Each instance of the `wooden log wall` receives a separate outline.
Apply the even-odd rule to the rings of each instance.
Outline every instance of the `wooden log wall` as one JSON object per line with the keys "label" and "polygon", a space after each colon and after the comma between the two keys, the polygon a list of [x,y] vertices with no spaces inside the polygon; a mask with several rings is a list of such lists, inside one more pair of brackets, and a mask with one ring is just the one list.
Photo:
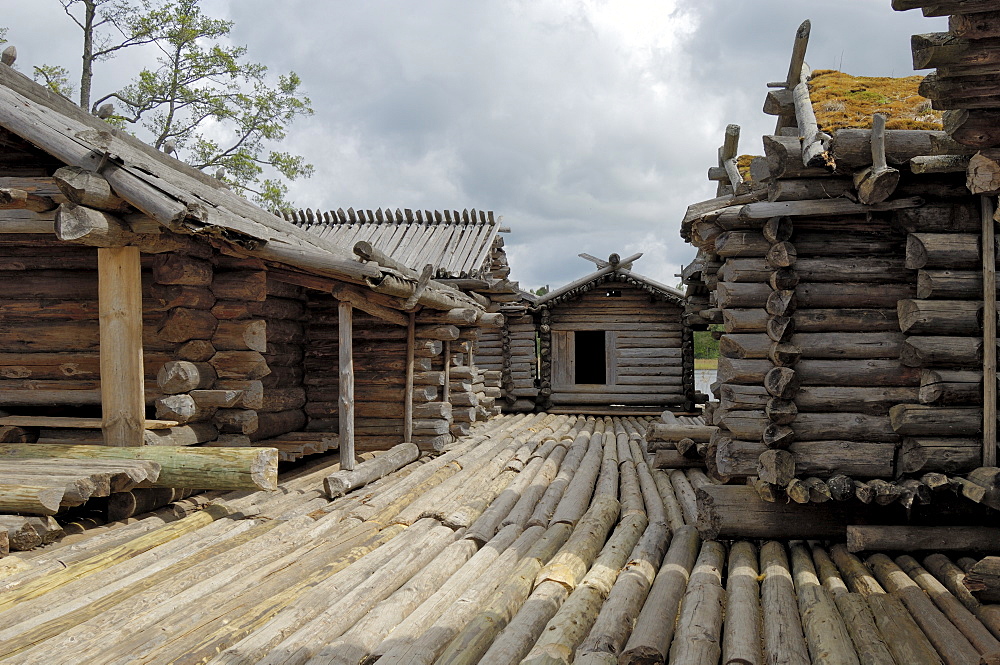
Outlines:
{"label": "wooden log wall", "polygon": [[[80,407],[79,414],[90,417],[100,417],[100,371],[98,309],[97,248],[62,243],[44,234],[1,234],[0,239],[0,274],[7,282],[0,300],[0,407],[15,413],[43,413],[37,409]],[[156,386],[158,369],[184,345],[173,326],[178,319],[173,310],[194,310],[180,305],[190,303],[163,279],[169,279],[157,267],[162,261],[161,255],[143,255],[144,358],[146,379],[146,400],[149,405],[162,394]]]}
{"label": "wooden log wall", "polygon": [[537,328],[531,314],[507,315],[502,328],[481,328],[475,352],[475,365],[487,372],[497,372],[499,377],[497,387],[501,388],[504,398],[506,411],[517,412],[533,410],[538,392],[536,381],[538,374],[536,343]]}
{"label": "wooden log wall", "polygon": [[[900,471],[910,473],[933,471],[966,472],[980,465],[983,429],[983,370],[981,238],[981,212],[974,196],[965,201],[928,207],[904,219],[908,231],[905,254],[906,267],[917,272],[917,292],[914,298],[900,301],[898,307],[901,329],[906,336],[901,353],[902,363],[920,371],[919,399],[893,406],[890,412],[893,427],[906,437],[900,456]],[[976,442],[980,454],[969,455],[969,440]]]}
{"label": "wooden log wall", "polygon": [[[801,169],[797,145],[777,137],[765,137],[764,181],[773,200],[788,200],[785,216],[766,216],[780,208],[760,202],[734,206],[697,218],[687,229],[700,254],[684,275],[690,293],[709,292],[702,301],[688,303],[687,321],[721,322],[718,404],[712,419],[721,428],[714,442],[717,471],[724,476],[757,476],[772,485],[765,493],[781,493],[800,476],[845,474],[862,478],[895,478],[901,474],[960,473],[981,465],[982,427],[982,292],[979,201],[964,188],[961,174],[914,175],[904,170],[896,194],[921,194],[923,201],[890,200],[852,216],[846,200],[838,204],[848,213],[830,216],[829,187],[840,181],[818,170]],[[852,146],[857,137],[836,135],[832,145],[839,167],[851,171],[865,160]],[[920,137],[889,135],[888,149],[898,165],[919,154]]]}
{"label": "wooden log wall", "polygon": [[[456,354],[467,360],[471,341],[468,337],[475,328],[435,323],[422,323],[418,313],[415,333],[412,441],[424,449],[437,449],[452,441],[452,423],[468,424],[493,414],[480,412],[478,392],[487,397],[482,374],[466,365],[459,366],[454,363]],[[407,330],[355,309],[353,316],[354,333],[353,354],[355,374],[355,446],[357,451],[388,449],[404,440],[404,401],[406,381]],[[332,296],[309,290],[307,306],[310,315],[305,325],[304,377],[306,429],[312,431],[338,431],[338,396],[339,392],[337,302]],[[445,399],[445,344],[454,352],[447,375],[449,399]]]}
{"label": "wooden log wall", "polygon": [[[609,281],[587,291],[574,300],[553,304],[548,315],[543,311],[541,327],[542,339],[542,394],[551,389],[550,400],[552,405],[590,404],[619,404],[683,406],[693,401],[693,342],[682,321],[683,312],[681,308],[657,299],[631,283]],[[576,384],[574,336],[577,331],[605,331],[605,350],[606,382],[602,384]]]}
{"label": "wooden log wall", "polygon": [[216,369],[218,380],[211,394],[198,393],[193,396],[202,403],[222,399],[213,420],[224,435],[221,439],[228,445],[242,445],[303,429],[306,422],[303,360],[305,337],[303,322],[307,315],[303,287],[285,283],[269,275],[262,264],[247,259],[219,256],[211,287],[218,300],[211,311],[220,322],[210,342],[215,352],[208,363]]}

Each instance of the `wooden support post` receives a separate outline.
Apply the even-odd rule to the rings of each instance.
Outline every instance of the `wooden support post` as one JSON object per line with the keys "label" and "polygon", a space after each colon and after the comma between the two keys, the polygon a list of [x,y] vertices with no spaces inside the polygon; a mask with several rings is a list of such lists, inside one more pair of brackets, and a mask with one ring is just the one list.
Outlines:
{"label": "wooden support post", "polygon": [[450,402],[451,361],[451,341],[444,341],[444,380],[443,395],[442,402]]}
{"label": "wooden support post", "polygon": [[135,247],[98,248],[101,393],[103,411],[102,428],[106,446],[143,446],[145,415],[142,334],[142,305],[140,251]]}
{"label": "wooden support post", "polygon": [[354,434],[354,378],[353,355],[353,307],[350,301],[341,300],[338,307],[339,354],[339,449],[341,470],[353,471],[355,467]]}
{"label": "wooden support post", "polygon": [[406,378],[404,400],[404,441],[408,442],[412,440],[413,423],[413,406],[414,360],[415,338],[415,313],[410,311],[407,333],[407,347]]}
{"label": "wooden support post", "polygon": [[984,378],[990,378],[983,381],[984,396],[983,451],[983,465],[990,467],[997,466],[997,383],[992,377],[996,377],[997,365],[996,345],[997,329],[996,278],[995,269],[995,246],[994,207],[990,197],[983,195],[981,199],[982,225],[982,241],[984,305],[983,310],[983,360]]}

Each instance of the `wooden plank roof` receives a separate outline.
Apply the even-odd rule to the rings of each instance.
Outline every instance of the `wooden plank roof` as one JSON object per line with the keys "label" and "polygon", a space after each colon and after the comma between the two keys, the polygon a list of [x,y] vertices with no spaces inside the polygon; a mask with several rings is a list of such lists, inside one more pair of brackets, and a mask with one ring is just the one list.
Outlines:
{"label": "wooden plank roof", "polygon": [[361,241],[369,242],[377,249],[410,268],[419,270],[429,263],[436,268],[435,276],[445,278],[480,278],[491,268],[488,261],[499,227],[492,211],[462,210],[431,211],[391,209],[359,210],[341,208],[335,211],[315,212],[310,209],[286,214],[285,219],[325,240],[329,240],[343,247],[350,247]]}
{"label": "wooden plank roof", "polygon": [[[416,280],[371,262],[361,261],[342,240],[309,232],[257,206],[228,189],[224,183],[122,132],[6,65],[0,63],[0,127],[39,148],[60,163],[98,172],[107,179],[115,193],[155,222],[178,234],[209,236],[269,262],[292,267],[316,275],[359,283],[402,297],[416,290]],[[480,305],[455,289],[432,281],[419,302],[439,308]],[[496,229],[490,216],[490,229]]]}
{"label": "wooden plank roof", "polygon": [[534,303],[535,307],[548,306],[574,299],[606,282],[615,281],[630,283],[663,300],[679,305],[683,305],[685,297],[682,292],[631,270],[632,262],[642,256],[641,253],[619,261],[617,255],[612,255],[613,262],[605,262],[586,255],[580,255],[596,261],[599,267],[596,271],[570,283],[547,293],[537,298]]}

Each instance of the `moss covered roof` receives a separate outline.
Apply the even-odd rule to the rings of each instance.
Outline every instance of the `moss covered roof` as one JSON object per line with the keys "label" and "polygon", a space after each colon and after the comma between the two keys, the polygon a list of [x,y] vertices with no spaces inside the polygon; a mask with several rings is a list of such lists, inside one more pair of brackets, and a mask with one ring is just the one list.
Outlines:
{"label": "moss covered roof", "polygon": [[810,96],[820,129],[828,134],[843,128],[870,128],[872,115],[876,113],[887,114],[887,129],[941,130],[941,112],[931,109],[931,102],[916,92],[923,76],[912,76],[903,78],[854,76],[835,70],[815,70],[809,81]]}

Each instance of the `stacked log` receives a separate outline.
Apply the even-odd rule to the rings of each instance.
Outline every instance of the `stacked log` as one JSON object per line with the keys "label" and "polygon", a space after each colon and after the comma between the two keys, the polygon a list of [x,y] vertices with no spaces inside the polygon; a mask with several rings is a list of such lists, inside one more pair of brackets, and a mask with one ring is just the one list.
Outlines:
{"label": "stacked log", "polygon": [[[850,498],[854,478],[893,478],[900,474],[961,473],[979,465],[982,427],[982,293],[979,204],[944,176],[929,179],[903,173],[896,191],[886,201],[865,206],[836,197],[832,172],[801,166],[801,143],[778,136],[765,138],[766,160],[756,168],[758,176],[769,183],[774,201],[717,207],[684,222],[699,250],[700,265],[688,267],[693,281],[708,286],[705,269],[707,252],[712,251],[724,261],[711,280],[710,305],[720,309],[725,331],[720,340],[718,407],[713,412],[713,424],[720,427],[714,458],[722,476],[757,477],[762,496],[788,495],[794,501],[824,500],[816,488],[836,476],[838,496]],[[872,130],[840,130],[831,142],[837,173],[857,171],[873,160]],[[951,150],[941,132],[885,132],[885,152],[896,165],[935,150]],[[894,483],[893,499],[912,505],[929,491],[918,477]],[[932,204],[904,197],[902,193],[934,196]],[[858,498],[871,494],[864,486]]]}
{"label": "stacked log", "polygon": [[[457,422],[463,425],[492,416],[493,411],[475,411],[486,397],[483,372],[474,367],[453,364],[457,355],[468,356],[463,349],[473,341],[460,338],[477,328],[437,322],[443,315],[428,315],[428,324],[418,315],[415,330],[412,403],[413,407],[412,441],[424,449],[438,449],[452,440],[451,427]],[[406,391],[407,331],[404,326],[395,326],[355,309],[353,327],[353,358],[355,374],[355,435],[357,450],[384,450],[402,442],[404,437],[404,407]],[[337,431],[339,418],[337,361],[339,350],[337,319],[337,300],[310,292],[309,318],[306,324],[305,375],[303,379],[307,401],[305,405],[309,431],[324,432]],[[499,394],[499,388],[491,387],[490,392]],[[450,352],[444,353],[447,344]]]}
{"label": "stacked log", "polygon": [[979,215],[978,206],[955,203],[922,208],[918,214],[903,214],[901,221],[908,231],[905,264],[908,269],[917,270],[917,292],[915,298],[900,300],[898,307],[901,330],[906,336],[901,353],[902,363],[921,370],[921,384],[918,402],[894,405],[890,413],[894,429],[906,437],[902,447],[910,452],[932,447],[936,455],[918,466],[912,453],[903,460],[906,471],[967,471],[977,465],[981,455],[967,455],[969,441],[981,440],[982,428],[982,339],[980,313],[983,298],[980,265]]}
{"label": "stacked log", "polygon": [[539,342],[539,364],[540,370],[537,406],[540,410],[545,410],[551,407],[552,403],[551,397],[553,392],[552,377],[552,346],[553,342],[552,329],[552,311],[544,306],[539,314],[538,330]]}
{"label": "stacked log", "polygon": [[[100,372],[96,248],[62,243],[42,234],[3,234],[0,238],[0,271],[9,281],[0,313],[6,324],[0,336],[0,407],[70,406],[86,408],[85,415],[100,416]],[[180,344],[158,333],[172,303],[162,298],[165,285],[155,281],[161,274],[153,269],[153,256],[143,258],[144,359],[147,386],[146,399],[148,405],[162,394],[157,388],[155,378],[160,365],[172,355]]]}
{"label": "stacked log", "polygon": [[503,329],[503,357],[502,362],[503,376],[503,387],[508,397],[508,403],[512,406],[519,400],[534,400],[538,393],[536,382],[538,375],[538,367],[536,347],[536,326],[531,315],[523,315],[519,317],[508,317]]}

